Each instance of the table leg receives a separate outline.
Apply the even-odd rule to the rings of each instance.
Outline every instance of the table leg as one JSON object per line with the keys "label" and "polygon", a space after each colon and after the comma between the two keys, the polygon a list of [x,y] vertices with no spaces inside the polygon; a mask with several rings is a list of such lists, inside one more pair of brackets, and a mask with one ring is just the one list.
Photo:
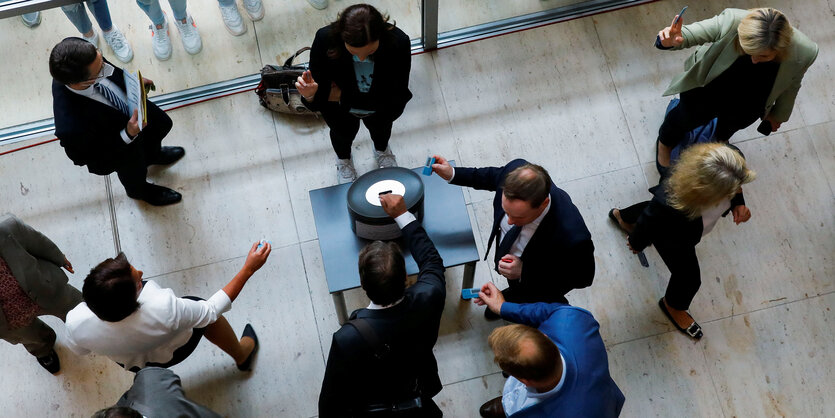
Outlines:
{"label": "table leg", "polygon": [[339,324],[342,325],[346,322],[348,318],[346,304],[343,292],[339,291],[331,294],[332,296],[336,312]]}
{"label": "table leg", "polygon": [[476,261],[465,263],[464,270],[464,275],[463,279],[462,288],[473,288],[475,269],[476,265]]}

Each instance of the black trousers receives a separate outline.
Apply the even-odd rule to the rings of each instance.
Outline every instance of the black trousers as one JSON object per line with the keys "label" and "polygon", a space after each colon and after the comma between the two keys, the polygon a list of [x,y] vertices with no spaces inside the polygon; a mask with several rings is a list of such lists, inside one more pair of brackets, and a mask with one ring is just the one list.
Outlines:
{"label": "black trousers", "polygon": [[[534,303],[538,302],[553,303],[562,303],[569,304],[564,295],[556,294],[548,289],[531,286],[521,280],[512,280],[508,279],[509,287],[501,291],[506,301],[516,303]],[[548,278],[539,278],[546,280]]]}
{"label": "black trousers", "polygon": [[351,146],[358,132],[361,120],[368,130],[376,150],[383,151],[387,148],[391,133],[393,122],[397,117],[392,117],[388,114],[379,112],[362,118],[355,116],[343,109],[336,102],[330,102],[321,108],[321,112],[330,130],[330,139],[338,158],[347,159],[351,157]]}
{"label": "black trousers", "polygon": [[[665,295],[665,299],[668,305],[677,310],[687,310],[701,285],[699,265],[694,245],[676,239],[676,233],[671,233],[671,238],[663,239],[654,239],[653,244],[671,273]],[[650,202],[645,201],[620,210],[620,215],[624,222],[632,224],[636,223],[641,214]]]}
{"label": "black trousers", "polygon": [[143,199],[146,195],[149,184],[146,179],[148,166],[153,163],[160,153],[162,140],[171,130],[173,122],[162,110],[149,108],[149,119],[153,118],[152,122],[147,125],[134,142],[128,145],[126,152],[116,166],[116,173],[128,196],[135,199]]}
{"label": "black trousers", "polygon": [[761,103],[740,103],[727,97],[723,97],[711,94],[709,90],[703,87],[687,91],[680,94],[680,102],[666,116],[659,130],[658,139],[664,145],[674,147],[683,140],[688,132],[707,123],[714,118],[718,118],[715,137],[718,141],[727,142],[734,133],[749,126],[763,115],[764,107]]}

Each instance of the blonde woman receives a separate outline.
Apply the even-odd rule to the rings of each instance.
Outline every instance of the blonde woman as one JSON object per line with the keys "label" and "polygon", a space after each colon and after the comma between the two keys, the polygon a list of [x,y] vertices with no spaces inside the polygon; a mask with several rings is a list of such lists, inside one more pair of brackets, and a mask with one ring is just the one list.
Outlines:
{"label": "blonde woman", "polygon": [[659,307],[680,331],[695,339],[701,338],[703,331],[687,311],[701,284],[699,268],[695,247],[713,228],[719,218],[731,213],[736,224],[748,221],[752,215],[745,205],[741,186],[755,179],[755,173],[747,168],[743,155],[735,146],[717,143],[695,144],[684,151],[674,166],[669,178],[663,178],[659,185],[648,190],[653,194],[652,200],[639,203],[623,209],[612,209],[608,215],[628,234],[627,244],[634,254],[653,244],[670,271],[671,275],[665,295],[659,302]]}
{"label": "blonde woman", "polygon": [[749,10],[727,9],[713,18],[683,26],[683,20],[676,16],[672,24],[659,32],[655,45],[660,49],[678,49],[698,47],[685,63],[685,71],[675,76],[663,96],[680,94],[680,103],[667,114],[659,130],[657,145],[657,163],[660,173],[670,165],[670,152],[685,136],[687,132],[718,117],[718,122],[714,138],[718,141],[727,142],[733,133],[750,125],[759,118],[770,123],[769,132],[775,131],[790,117],[804,74],[817,57],[819,47],[805,35],[793,27],[783,13],[773,8],[759,8]]}

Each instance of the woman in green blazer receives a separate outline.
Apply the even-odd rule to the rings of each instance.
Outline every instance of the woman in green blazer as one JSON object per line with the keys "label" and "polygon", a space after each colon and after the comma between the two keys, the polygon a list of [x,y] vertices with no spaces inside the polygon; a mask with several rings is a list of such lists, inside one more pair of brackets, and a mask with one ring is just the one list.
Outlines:
{"label": "woman in green blazer", "polygon": [[680,94],[680,103],[667,114],[659,130],[657,145],[657,161],[660,171],[670,165],[670,152],[684,137],[686,133],[718,117],[715,140],[727,142],[732,134],[759,119],[770,122],[770,131],[776,131],[790,116],[804,74],[817,57],[818,46],[805,35],[792,27],[784,14],[773,8],[760,8],[751,10],[725,9],[719,16],[684,26],[677,15],[672,24],[659,32],[655,45],[660,49],[681,49],[697,46],[696,51],[685,61],[685,71],[674,77],[664,95]]}

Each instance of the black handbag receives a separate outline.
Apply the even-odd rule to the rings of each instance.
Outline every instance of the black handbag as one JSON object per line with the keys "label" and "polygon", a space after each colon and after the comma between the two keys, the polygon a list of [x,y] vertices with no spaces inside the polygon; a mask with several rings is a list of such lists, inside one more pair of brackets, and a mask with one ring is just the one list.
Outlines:
{"label": "black handbag", "polygon": [[282,113],[301,115],[317,115],[318,113],[309,109],[303,104],[301,95],[294,85],[298,78],[309,68],[309,63],[292,64],[297,56],[311,49],[308,47],[303,47],[285,61],[284,66],[267,65],[261,69],[261,81],[254,91],[258,95],[260,104],[270,110]]}

